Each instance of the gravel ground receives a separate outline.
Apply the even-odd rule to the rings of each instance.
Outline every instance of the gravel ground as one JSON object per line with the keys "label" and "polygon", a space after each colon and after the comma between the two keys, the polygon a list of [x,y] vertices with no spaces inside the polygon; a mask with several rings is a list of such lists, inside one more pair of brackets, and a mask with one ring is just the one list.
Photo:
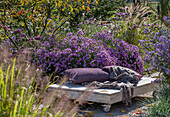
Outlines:
{"label": "gravel ground", "polygon": [[78,116],[81,117],[112,117],[110,116],[117,117],[140,117],[138,116],[142,117],[147,116],[147,111],[146,113],[147,106],[146,106],[149,102],[149,100],[153,99],[152,94],[152,92],[149,92],[149,93],[142,95],[139,96],[132,99],[133,105],[129,107],[125,107],[123,103],[121,102],[117,102],[119,103],[112,104],[110,111],[111,112],[103,112],[102,104],[96,103],[91,103],[85,104],[81,107],[82,109],[82,111],[86,111],[93,114],[90,114],[94,116]]}

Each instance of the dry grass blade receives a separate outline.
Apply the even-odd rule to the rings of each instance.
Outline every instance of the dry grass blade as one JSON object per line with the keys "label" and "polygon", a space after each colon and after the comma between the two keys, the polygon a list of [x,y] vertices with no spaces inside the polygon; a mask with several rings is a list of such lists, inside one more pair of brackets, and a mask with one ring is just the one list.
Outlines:
{"label": "dry grass blade", "polygon": [[152,10],[148,10],[150,11],[143,12],[141,16],[142,17],[148,13],[154,13],[154,14],[156,13]]}
{"label": "dry grass blade", "polygon": [[139,12],[141,12],[145,10],[150,9],[150,7],[146,7],[146,5],[144,8],[142,4],[141,9],[139,9]]}
{"label": "dry grass blade", "polygon": [[140,22],[139,26],[143,26],[141,25],[146,21],[150,21],[150,18],[148,17],[147,17],[143,18],[144,19]]}

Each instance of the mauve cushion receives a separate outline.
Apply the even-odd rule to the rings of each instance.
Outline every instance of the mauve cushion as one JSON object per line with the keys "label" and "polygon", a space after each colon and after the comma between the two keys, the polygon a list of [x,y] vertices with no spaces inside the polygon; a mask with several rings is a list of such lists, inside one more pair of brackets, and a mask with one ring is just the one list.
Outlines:
{"label": "mauve cushion", "polygon": [[109,73],[109,70],[111,66],[105,66],[101,68],[103,69],[102,70],[108,73]]}
{"label": "mauve cushion", "polygon": [[97,81],[101,82],[110,80],[110,78],[109,73],[106,72],[99,68],[75,68],[73,69],[69,69],[63,72],[65,73],[63,73],[67,78],[68,76],[69,80],[73,81],[75,83],[79,83],[88,82]]}
{"label": "mauve cushion", "polygon": [[126,69],[127,71],[132,73],[136,75],[136,77],[137,75],[140,80],[142,77],[142,75],[131,69],[125,67],[119,66],[112,65],[114,66],[105,66],[101,69],[104,71],[108,73],[109,73],[109,71],[110,67],[113,67],[118,68],[118,67],[122,69]]}

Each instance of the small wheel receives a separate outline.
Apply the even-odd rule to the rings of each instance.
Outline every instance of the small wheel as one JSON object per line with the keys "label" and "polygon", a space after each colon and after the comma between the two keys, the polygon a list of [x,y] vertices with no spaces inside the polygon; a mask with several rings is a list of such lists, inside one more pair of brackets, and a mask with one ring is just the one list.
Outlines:
{"label": "small wheel", "polygon": [[103,108],[104,113],[105,112],[109,112],[111,107],[111,105],[107,104],[109,105],[101,105]]}

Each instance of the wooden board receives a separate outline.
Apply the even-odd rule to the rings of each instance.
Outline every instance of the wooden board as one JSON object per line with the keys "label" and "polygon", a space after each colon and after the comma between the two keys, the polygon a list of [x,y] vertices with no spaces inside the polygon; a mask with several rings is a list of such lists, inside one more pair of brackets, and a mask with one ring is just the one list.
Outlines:
{"label": "wooden board", "polygon": [[[96,102],[100,103],[111,104],[121,101],[122,101],[122,92],[121,90],[111,89],[95,89],[91,95],[85,100],[88,101]],[[81,85],[71,84],[65,84],[62,86],[61,86],[58,84],[52,84],[54,85],[50,85],[49,90],[54,89],[58,89],[59,87],[65,92],[69,93],[71,99],[77,99],[83,92],[87,90],[87,87]],[[133,97],[150,92],[156,90],[156,88],[155,84],[151,83],[151,82],[155,80],[155,78],[143,77],[139,82],[135,88],[134,89],[134,93]]]}

